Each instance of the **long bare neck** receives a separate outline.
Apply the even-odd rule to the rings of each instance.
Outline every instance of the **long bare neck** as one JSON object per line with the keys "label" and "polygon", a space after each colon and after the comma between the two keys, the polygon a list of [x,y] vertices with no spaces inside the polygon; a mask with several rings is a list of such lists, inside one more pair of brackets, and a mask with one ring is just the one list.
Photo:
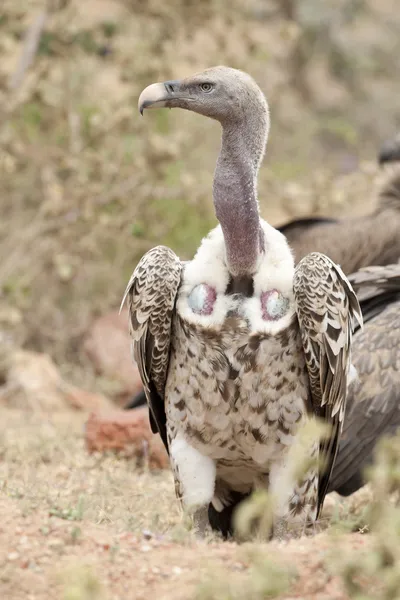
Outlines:
{"label": "long bare neck", "polygon": [[251,275],[255,272],[260,254],[264,251],[264,237],[261,228],[257,195],[257,178],[259,166],[264,153],[268,129],[268,116],[254,123],[245,120],[223,124],[222,144],[215,171],[213,190],[214,202],[217,218],[221,225],[224,237],[228,269],[233,277]]}

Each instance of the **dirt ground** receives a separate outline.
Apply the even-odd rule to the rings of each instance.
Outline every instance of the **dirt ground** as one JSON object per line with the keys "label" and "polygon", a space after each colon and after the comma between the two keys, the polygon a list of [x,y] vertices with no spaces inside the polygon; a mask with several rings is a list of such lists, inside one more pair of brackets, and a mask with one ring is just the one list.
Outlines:
{"label": "dirt ground", "polygon": [[360,533],[332,534],[331,529],[287,543],[226,543],[213,538],[203,541],[195,540],[177,509],[170,472],[153,473],[138,468],[131,462],[112,455],[103,457],[87,454],[83,439],[84,416],[65,411],[51,416],[3,408],[0,412],[0,508],[2,517],[0,525],[0,597],[10,600],[107,600],[144,599],[152,596],[167,600],[223,600],[276,598],[347,599],[338,565],[341,545],[345,544],[346,552],[357,553],[370,546],[370,536]]}

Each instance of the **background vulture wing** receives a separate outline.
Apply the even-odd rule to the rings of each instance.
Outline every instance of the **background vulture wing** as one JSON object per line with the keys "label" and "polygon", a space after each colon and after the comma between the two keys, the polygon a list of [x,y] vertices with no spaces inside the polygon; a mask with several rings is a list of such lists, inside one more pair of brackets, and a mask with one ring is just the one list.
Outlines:
{"label": "background vulture wing", "polygon": [[350,275],[348,278],[359,300],[363,315],[364,322],[376,314],[376,310],[371,312],[372,308],[381,305],[385,307],[390,300],[395,300],[400,294],[400,262],[383,266],[371,266],[365,267]]}
{"label": "background vulture wing", "polygon": [[302,217],[293,219],[275,227],[279,231],[284,234],[290,245],[295,241],[300,240],[304,233],[319,227],[318,226],[335,223],[341,223],[338,219],[332,217],[309,216],[311,217]]}
{"label": "background vulture wing", "polygon": [[310,384],[311,401],[315,414],[330,426],[330,435],[325,439],[321,440],[320,453],[324,461],[324,468],[320,477],[318,498],[320,510],[327,491],[330,476],[337,452],[345,408],[351,360],[351,345],[352,331],[356,320],[362,325],[361,311],[356,295],[341,269],[323,254],[311,253],[302,259],[295,269],[294,284],[295,301]]}
{"label": "background vulture wing", "polygon": [[381,267],[368,267],[348,276],[360,300],[365,325],[363,331],[357,333],[353,342],[353,362],[358,374],[358,384],[349,391],[342,435],[340,441],[339,450],[329,485],[329,491],[336,491],[343,495],[349,495],[364,485],[365,481],[363,472],[365,467],[372,463],[374,449],[377,442],[383,435],[393,435],[400,426],[400,263]]}
{"label": "background vulture wing", "polygon": [[359,383],[349,391],[343,429],[337,457],[329,484],[329,492],[334,491],[346,496],[354,492],[365,484],[363,469],[373,462],[375,445],[383,435],[393,436],[400,426],[400,301],[388,305],[385,310],[365,325],[365,329],[354,337],[353,349],[354,363],[359,376]]}
{"label": "background vulture wing", "polygon": [[172,319],[177,292],[180,284],[182,263],[172,250],[163,246],[157,246],[146,253],[139,262],[129,282],[122,301],[121,308],[127,298],[128,304],[130,327],[130,332],[133,342],[133,354],[138,366],[150,412],[150,421],[153,433],[159,432],[167,451],[166,417],[164,403],[164,394],[169,362]]}

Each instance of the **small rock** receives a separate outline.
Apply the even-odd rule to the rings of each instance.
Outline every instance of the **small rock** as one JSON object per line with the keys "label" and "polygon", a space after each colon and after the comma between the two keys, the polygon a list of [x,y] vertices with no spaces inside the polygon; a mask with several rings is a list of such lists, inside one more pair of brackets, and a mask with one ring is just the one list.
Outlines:
{"label": "small rock", "polygon": [[146,530],[143,530],[142,534],[144,539],[149,540],[153,537],[153,535],[150,531]]}
{"label": "small rock", "polygon": [[121,384],[115,398],[121,406],[142,390],[142,384],[137,366],[133,361],[131,353],[131,341],[128,326],[128,312],[125,308],[120,314],[116,311],[108,313],[95,320],[87,334],[84,341],[83,350],[92,362],[97,372],[106,376]]}
{"label": "small rock", "polygon": [[100,545],[102,549],[106,551],[110,550],[110,543],[106,542],[99,542],[98,546],[99,545]]}
{"label": "small rock", "polygon": [[19,554],[18,552],[12,552],[7,555],[7,559],[11,562],[12,562],[18,559],[20,555]]}
{"label": "small rock", "polygon": [[159,435],[153,434],[150,427],[148,410],[146,406],[128,411],[117,410],[102,414],[91,413],[85,425],[85,439],[87,448],[90,453],[110,450],[123,451],[128,455],[135,456],[140,460],[146,460],[150,469],[158,469],[169,468],[169,459]]}
{"label": "small rock", "polygon": [[54,549],[59,549],[64,547],[65,545],[64,541],[58,538],[53,538],[48,541],[48,547]]}
{"label": "small rock", "polygon": [[17,350],[8,354],[3,377],[5,383],[0,389],[0,400],[13,408],[52,411],[71,407],[89,412],[110,406],[109,401],[103,396],[87,392],[74,387],[63,380],[56,366],[49,355],[21,350]]}
{"label": "small rock", "polygon": [[70,386],[69,392],[66,396],[67,400],[73,408],[80,410],[89,412],[90,411],[97,410],[105,408],[110,405],[109,401],[105,397],[99,394],[94,393],[78,388]]}

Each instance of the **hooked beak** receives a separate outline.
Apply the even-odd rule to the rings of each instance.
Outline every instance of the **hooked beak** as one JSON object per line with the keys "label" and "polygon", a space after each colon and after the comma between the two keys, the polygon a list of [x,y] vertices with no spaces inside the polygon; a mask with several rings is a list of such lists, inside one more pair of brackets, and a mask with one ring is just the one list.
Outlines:
{"label": "hooked beak", "polygon": [[184,99],[185,94],[179,93],[180,85],[180,81],[168,81],[161,83],[155,83],[150,85],[143,90],[139,97],[138,104],[138,108],[141,115],[143,115],[143,110],[149,108],[172,107],[174,100]]}

